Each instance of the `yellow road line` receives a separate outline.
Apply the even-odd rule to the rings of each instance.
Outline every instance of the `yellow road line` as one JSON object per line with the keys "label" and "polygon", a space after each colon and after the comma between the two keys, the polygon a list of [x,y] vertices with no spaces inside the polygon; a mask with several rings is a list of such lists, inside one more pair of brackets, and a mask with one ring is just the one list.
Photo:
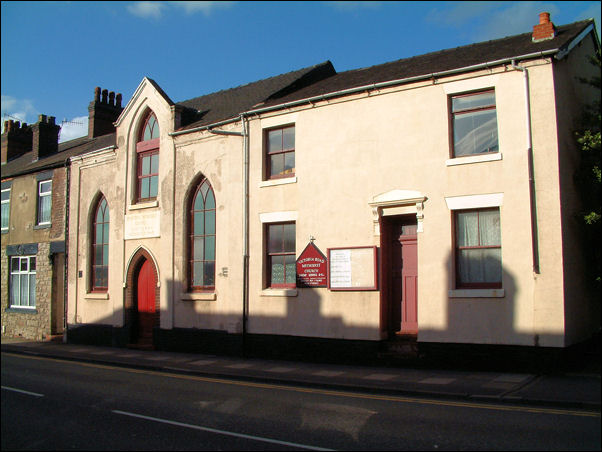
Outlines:
{"label": "yellow road line", "polygon": [[103,364],[89,363],[58,358],[15,354],[8,352],[1,352],[5,354],[28,359],[41,360],[49,360],[69,363],[87,367],[115,370],[141,374],[156,375],[185,380],[199,381],[247,387],[265,389],[276,389],[296,392],[353,398],[385,401],[432,405],[485,409],[501,411],[513,411],[533,413],[565,415],[588,417],[601,417],[600,412],[558,409],[553,408],[520,406],[516,405],[503,405],[483,403],[428,399],[410,397],[369,394],[363,394],[352,392],[282,385],[267,383],[250,382],[195,375],[187,375],[155,370],[137,369]]}

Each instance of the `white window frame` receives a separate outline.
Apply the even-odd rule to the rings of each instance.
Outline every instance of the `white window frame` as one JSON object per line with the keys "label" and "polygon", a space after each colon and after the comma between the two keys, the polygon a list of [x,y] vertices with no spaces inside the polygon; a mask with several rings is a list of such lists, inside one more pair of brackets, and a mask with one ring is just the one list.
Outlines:
{"label": "white window frame", "polygon": [[[37,225],[47,225],[51,224],[52,200],[52,179],[48,180],[42,180],[38,182],[37,219]],[[42,198],[46,198],[44,197],[49,197],[50,201],[50,207],[48,215],[49,217],[47,221],[41,221],[40,217],[41,215],[41,204]],[[42,186],[47,183],[51,184],[49,190],[42,191]]]}
{"label": "white window frame", "polygon": [[[36,309],[36,277],[36,267],[32,270],[31,267],[32,259],[34,263],[34,268],[36,265],[36,256],[10,256],[10,291],[9,295],[11,308],[28,309]],[[23,281],[22,276],[27,276],[27,283],[28,285],[26,293],[27,299],[25,304],[22,298],[21,282]],[[19,286],[15,293],[14,286],[18,282]],[[17,294],[18,300],[12,295]],[[22,269],[23,264],[25,264],[25,270]],[[33,301],[31,301],[31,294],[33,294]],[[17,262],[16,268],[16,270],[14,263]],[[31,276],[34,275],[33,282]],[[34,287],[30,287],[32,283]]]}
{"label": "white window frame", "polygon": [[[2,199],[0,204],[2,212],[2,216],[1,220],[2,222],[1,231],[9,231],[10,209],[10,196],[11,188],[1,189],[2,198],[7,191],[8,195],[7,199]],[[6,205],[6,213],[4,211]]]}

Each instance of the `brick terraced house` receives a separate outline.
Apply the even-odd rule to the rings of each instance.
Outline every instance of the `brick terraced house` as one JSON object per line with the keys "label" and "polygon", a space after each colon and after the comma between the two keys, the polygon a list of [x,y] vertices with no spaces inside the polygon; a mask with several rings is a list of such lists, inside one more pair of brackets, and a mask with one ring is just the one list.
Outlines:
{"label": "brick terraced house", "polygon": [[119,95],[116,102],[114,93],[102,92],[97,88],[96,98],[90,105],[89,136],[76,139],[59,144],[60,127],[52,116],[40,115],[37,123],[30,125],[11,120],[5,122],[1,145],[2,201],[1,222],[2,335],[40,340],[62,337],[65,327],[66,288],[67,278],[66,269],[67,261],[66,228],[68,220],[69,197],[70,157],[112,144],[115,138],[113,122],[122,110]]}

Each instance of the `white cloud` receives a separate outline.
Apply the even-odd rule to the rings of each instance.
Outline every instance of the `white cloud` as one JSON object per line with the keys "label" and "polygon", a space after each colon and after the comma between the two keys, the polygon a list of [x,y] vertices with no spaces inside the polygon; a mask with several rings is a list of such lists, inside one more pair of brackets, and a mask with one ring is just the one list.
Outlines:
{"label": "white cloud", "polygon": [[550,3],[540,2],[517,2],[504,9],[495,11],[492,17],[488,17],[477,30],[476,36],[476,40],[495,39],[513,35],[532,32],[533,26],[539,24],[539,14],[542,12],[549,12],[553,21],[555,15],[559,13],[558,7]]}
{"label": "white cloud", "polygon": [[370,9],[379,8],[383,2],[377,1],[326,1],[325,4],[339,10],[344,11],[353,11],[361,9]]}
{"label": "white cloud", "polygon": [[426,19],[428,22],[441,23],[446,25],[459,26],[463,26],[468,22],[478,17],[499,6],[496,2],[462,1],[460,2],[456,2],[447,7],[431,9],[427,14]]}
{"label": "white cloud", "polygon": [[143,18],[159,19],[162,17],[164,9],[168,7],[176,8],[182,10],[187,14],[194,14],[200,12],[207,16],[211,14],[215,10],[219,8],[228,8],[237,2],[231,1],[172,1],[168,2],[154,1],[141,1],[130,4],[127,8],[129,12],[136,16]]}
{"label": "white cloud", "polygon": [[140,1],[127,6],[128,11],[134,15],[140,17],[144,18],[148,18],[159,19],[162,14],[162,10],[165,6],[163,2],[144,1]]}
{"label": "white cloud", "polygon": [[450,3],[450,6],[431,10],[426,16],[427,21],[444,25],[464,32],[469,31],[468,36],[471,41],[481,41],[501,38],[513,35],[531,32],[533,26],[539,22],[539,13],[545,11],[550,13],[553,21],[555,15],[559,13],[559,8],[552,3],[535,1],[505,2],[466,2]]}
{"label": "white cloud", "polygon": [[2,132],[4,129],[4,122],[10,120],[17,120],[22,122],[31,123],[36,121],[36,114],[37,112],[31,101],[27,99],[19,99],[6,95],[1,95]]}
{"label": "white cloud", "polygon": [[169,4],[181,8],[188,14],[193,14],[199,12],[201,12],[207,16],[214,10],[218,8],[226,8],[231,6],[237,2],[231,1],[174,1]]}
{"label": "white cloud", "polygon": [[61,127],[59,141],[60,143],[84,136],[88,135],[88,116],[79,116],[81,117],[76,117],[70,120],[65,120],[61,123]]}

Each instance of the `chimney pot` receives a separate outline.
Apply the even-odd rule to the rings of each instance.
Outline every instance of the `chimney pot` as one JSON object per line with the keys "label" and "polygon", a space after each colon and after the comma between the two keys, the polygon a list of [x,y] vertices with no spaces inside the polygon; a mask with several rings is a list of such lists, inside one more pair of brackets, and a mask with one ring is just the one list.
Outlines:
{"label": "chimney pot", "polygon": [[102,103],[107,103],[107,99],[108,91],[107,89],[103,89],[102,92]]}
{"label": "chimney pot", "polygon": [[548,12],[543,12],[539,14],[539,24],[545,24],[550,22],[550,13]]}
{"label": "chimney pot", "polygon": [[100,87],[96,87],[94,91],[94,101],[98,102],[100,101],[101,89]]}
{"label": "chimney pot", "polygon": [[116,107],[121,108],[122,94],[120,93],[119,92],[116,96]]}
{"label": "chimney pot", "polygon": [[110,91],[109,94],[109,103],[110,105],[114,105],[115,93],[112,91]]}

